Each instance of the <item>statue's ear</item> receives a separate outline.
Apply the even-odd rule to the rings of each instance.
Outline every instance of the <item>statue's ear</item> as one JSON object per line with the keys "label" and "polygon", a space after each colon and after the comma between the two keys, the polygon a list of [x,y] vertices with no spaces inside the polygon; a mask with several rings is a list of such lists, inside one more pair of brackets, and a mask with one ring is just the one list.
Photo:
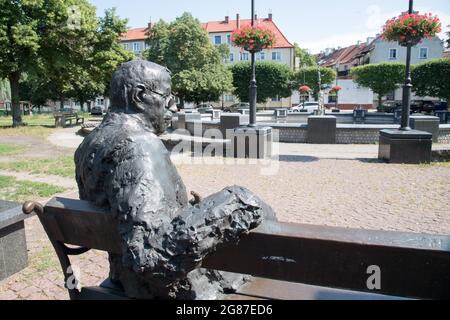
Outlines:
{"label": "statue's ear", "polygon": [[135,86],[132,91],[132,101],[134,105],[138,110],[139,111],[143,112],[145,109],[144,103],[145,99],[144,98],[146,94],[146,88],[144,85],[140,84],[139,84]]}

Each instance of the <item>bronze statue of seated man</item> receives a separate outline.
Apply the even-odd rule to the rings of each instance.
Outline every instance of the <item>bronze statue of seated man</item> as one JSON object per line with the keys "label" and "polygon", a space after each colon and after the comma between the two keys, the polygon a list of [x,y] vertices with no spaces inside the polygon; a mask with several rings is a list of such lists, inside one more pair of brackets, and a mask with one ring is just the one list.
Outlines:
{"label": "bronze statue of seated man", "polygon": [[140,299],[219,299],[221,294],[232,292],[245,282],[242,276],[201,269],[202,260],[219,246],[231,246],[237,244],[241,236],[260,225],[264,218],[275,219],[274,212],[255,195],[242,187],[230,187],[203,200],[199,199],[190,203],[182,180],[170,159],[170,154],[157,136],[165,132],[167,113],[172,101],[170,72],[166,68],[147,61],[136,60],[121,65],[112,77],[110,97],[111,106],[101,125],[86,138],[75,154],[77,183],[79,187],[80,199],[90,201],[100,207],[109,209],[118,221],[123,251],[121,256],[110,255],[110,276],[112,281],[121,284],[128,297]]}

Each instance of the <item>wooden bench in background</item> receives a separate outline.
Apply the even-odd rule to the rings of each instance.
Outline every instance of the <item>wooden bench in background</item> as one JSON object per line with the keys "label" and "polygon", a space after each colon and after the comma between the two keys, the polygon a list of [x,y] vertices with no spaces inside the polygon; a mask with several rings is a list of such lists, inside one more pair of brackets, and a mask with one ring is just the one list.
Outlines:
{"label": "wooden bench in background", "polygon": [[74,121],[75,121],[75,125],[84,124],[84,117],[79,116],[78,113],[71,111],[62,111],[64,112],[60,112],[54,113],[55,122],[55,126],[56,128],[61,127],[66,128],[69,122],[69,126],[72,126]]}
{"label": "wooden bench in background", "polygon": [[[378,231],[359,230],[318,226],[266,222],[243,238],[238,246],[222,249],[208,257],[201,267],[218,270],[255,276],[256,280],[229,298],[238,300],[243,299],[332,300],[435,299],[450,299],[450,236],[444,236]],[[70,256],[83,254],[92,249],[118,254],[122,253],[117,224],[110,213],[98,209],[88,202],[61,198],[54,198],[45,207],[31,202],[24,204],[24,213],[36,212],[57,253],[66,279],[72,275],[66,272],[70,266]],[[69,291],[71,299],[126,299],[125,294],[106,281],[101,286]],[[371,275],[368,271],[369,266],[379,266],[381,270],[381,290],[372,291],[368,288],[367,281]],[[75,249],[66,245],[79,246]]]}

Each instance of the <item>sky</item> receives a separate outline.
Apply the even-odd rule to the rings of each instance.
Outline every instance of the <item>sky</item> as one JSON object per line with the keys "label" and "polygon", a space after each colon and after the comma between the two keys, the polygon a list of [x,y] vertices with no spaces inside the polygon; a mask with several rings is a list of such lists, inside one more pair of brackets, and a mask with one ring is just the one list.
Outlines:
{"label": "sky", "polygon": [[[367,37],[375,36],[381,29],[386,20],[395,16],[408,9],[408,0],[345,0],[341,1],[331,0],[256,0],[256,11],[259,17],[267,17],[268,13],[272,13],[275,22],[291,43],[296,42],[302,47],[308,49],[313,54],[330,47],[342,47],[354,44],[359,40],[366,41]],[[233,20],[238,12],[244,18],[250,18],[251,12],[251,0],[245,0],[136,0],[90,0],[91,3],[97,7],[97,12],[100,16],[106,8],[116,7],[119,15],[129,20],[129,27],[145,27],[149,21],[156,22],[161,19],[168,21],[172,21],[184,12],[189,12],[202,22],[223,20],[228,15]],[[414,0],[415,10],[422,12],[430,12],[439,16],[444,26],[450,25],[450,0]]]}

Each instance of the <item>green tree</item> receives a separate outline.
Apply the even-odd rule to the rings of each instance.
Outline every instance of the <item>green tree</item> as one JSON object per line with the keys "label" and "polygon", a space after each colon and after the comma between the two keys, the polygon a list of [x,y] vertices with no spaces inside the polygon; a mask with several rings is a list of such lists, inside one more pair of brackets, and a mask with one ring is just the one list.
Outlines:
{"label": "green tree", "polygon": [[382,104],[382,97],[397,89],[404,80],[405,74],[405,65],[400,63],[382,63],[378,64],[364,65],[352,69],[351,74],[354,80],[359,85],[371,89],[374,93],[378,95],[378,107],[381,108]]}
{"label": "green tree", "polygon": [[71,98],[79,102],[82,108],[85,103],[100,95],[107,95],[109,90],[109,84],[112,74],[120,63],[130,60],[135,57],[132,53],[125,50],[120,44],[120,35],[126,31],[127,21],[119,18],[115,13],[114,9],[105,10],[105,17],[97,18],[93,7],[85,4],[81,9],[83,19],[81,28],[74,31],[64,29],[58,34],[53,34],[52,41],[45,44],[49,48],[54,47],[58,54],[38,56],[36,65],[27,72],[26,79],[20,83],[23,90],[21,94],[22,99],[30,99],[34,105],[42,105],[48,100],[60,100],[62,108],[65,100]]}
{"label": "green tree", "polygon": [[151,29],[148,31],[147,36],[148,37],[146,41],[150,49],[146,50],[144,54],[147,58],[149,60],[158,64],[167,65],[167,53],[170,41],[170,24],[162,20],[153,25]]}
{"label": "green tree", "polygon": [[307,50],[302,48],[296,43],[294,43],[295,52],[295,56],[298,58],[300,67],[312,67],[317,66],[317,61],[314,55],[310,54]]}
{"label": "green tree", "polygon": [[232,87],[230,71],[222,65],[226,53],[222,45],[217,47],[210,42],[208,34],[202,27],[199,21],[187,12],[173,22],[169,24],[163,21],[159,21],[149,32],[147,41],[149,48],[145,56],[150,60],[165,66],[171,71],[173,76],[172,83],[173,90],[180,99],[183,106],[184,101],[191,102],[214,101],[219,99],[220,95],[224,92],[230,91]]}
{"label": "green tree", "polygon": [[321,68],[315,67],[309,67],[305,68],[298,69],[294,74],[293,79],[293,85],[292,90],[298,90],[299,86],[306,85],[311,88],[316,96],[320,92],[319,81],[319,71],[320,69],[321,81],[321,85],[329,85],[333,83],[336,78],[336,74],[335,70],[329,68],[319,67]]}
{"label": "green tree", "polygon": [[[256,64],[256,77],[258,89],[257,100],[258,103],[265,103],[269,98],[276,97],[285,98],[291,96],[292,92],[292,85],[291,81],[292,75],[290,68],[286,65],[273,62],[258,62]],[[251,78],[251,64],[248,62],[239,62],[232,66],[231,69],[233,76],[233,84],[235,88],[234,92],[240,101],[247,102],[249,101],[249,86]]]}
{"label": "green tree", "polygon": [[81,51],[89,49],[84,46],[86,37],[91,37],[95,32],[95,8],[85,0],[0,0],[0,78],[9,78],[13,111],[13,126],[22,125],[22,120],[19,103],[20,99],[19,84],[23,74],[34,74],[46,79],[62,98],[70,88],[68,75],[75,62],[82,59]]}
{"label": "green tree", "polygon": [[131,60],[135,58],[134,54],[124,49],[120,42],[120,35],[124,33],[127,29],[127,20],[121,19],[116,13],[115,9],[107,9],[104,16],[97,20],[95,31],[84,39],[84,43],[76,55],[66,79],[70,87],[68,91],[69,96],[79,102],[83,108],[84,103],[93,100],[99,95],[108,96],[110,81],[113,73],[121,63]]}
{"label": "green tree", "polygon": [[426,62],[414,67],[412,72],[413,88],[417,95],[424,96],[439,97],[437,98],[445,99],[450,103],[450,58],[439,59]]}

